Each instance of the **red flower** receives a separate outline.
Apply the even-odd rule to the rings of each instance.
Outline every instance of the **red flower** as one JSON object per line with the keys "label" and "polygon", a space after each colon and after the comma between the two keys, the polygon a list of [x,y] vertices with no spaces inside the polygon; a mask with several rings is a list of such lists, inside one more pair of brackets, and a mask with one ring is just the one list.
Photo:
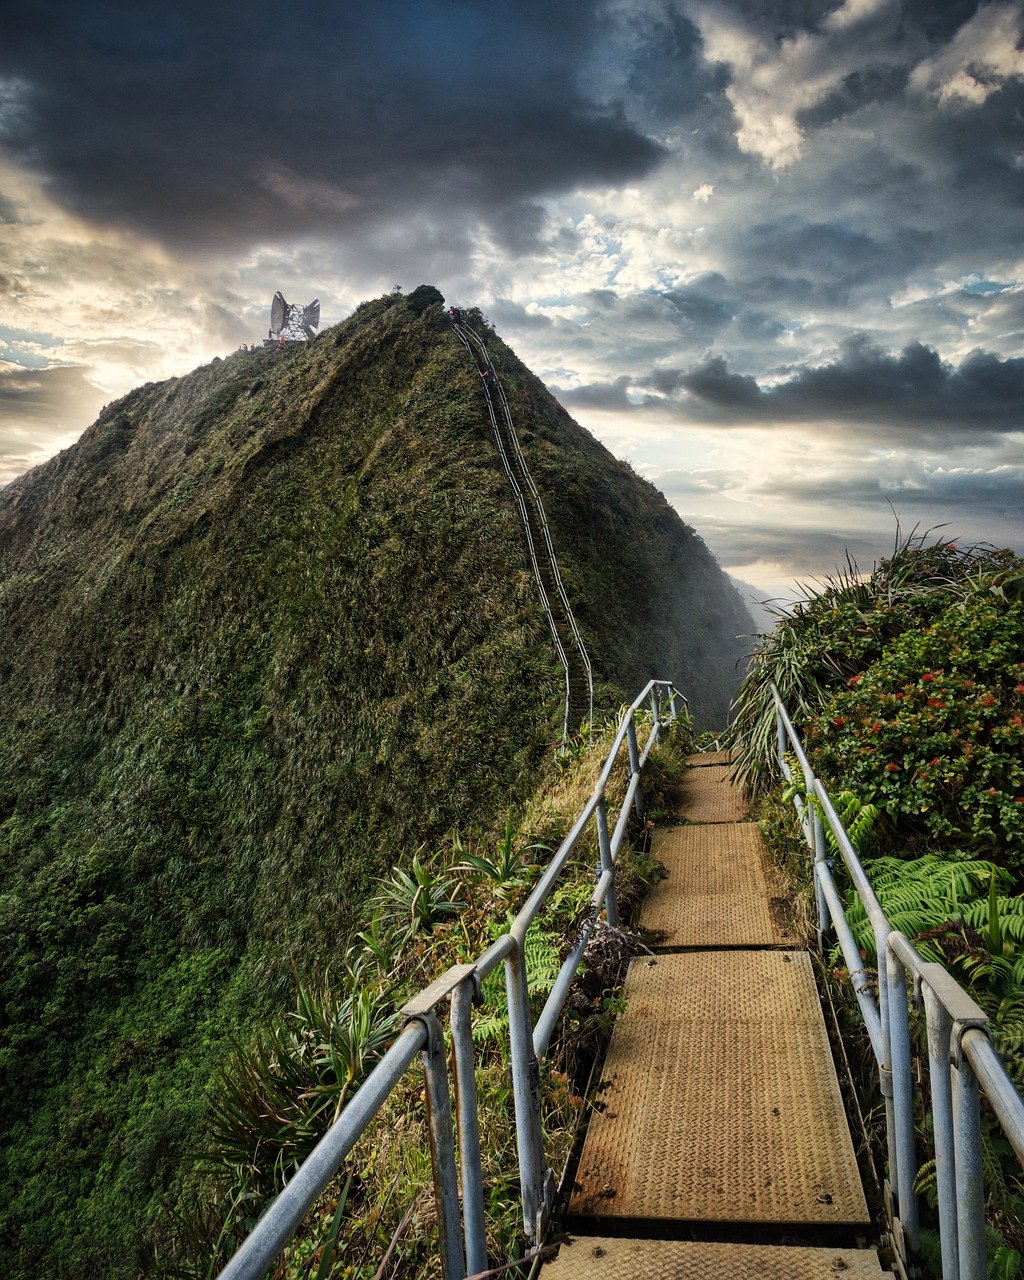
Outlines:
{"label": "red flower", "polygon": [[981,698],[981,704],[986,707],[994,705],[996,702],[995,696],[990,693]]}
{"label": "red flower", "polygon": [[832,718],[831,722],[834,727],[838,728],[842,728],[846,722],[844,716],[839,716]]}
{"label": "red flower", "polygon": [[930,698],[926,701],[928,706],[934,708],[944,708],[944,702],[939,698]]}
{"label": "red flower", "polygon": [[1019,694],[1024,693],[1024,683],[1019,683],[1014,687],[1014,692]]}
{"label": "red flower", "polygon": [[930,766],[934,766],[940,763],[940,757],[934,757],[928,762]]}
{"label": "red flower", "polygon": [[890,772],[896,772],[900,770],[900,765],[894,762],[890,762],[885,765],[885,771]]}
{"label": "red flower", "polygon": [[934,675],[929,672],[925,672],[921,678],[923,682],[930,682],[934,680]]}
{"label": "red flower", "polygon": [[996,797],[998,793],[996,787],[990,787],[986,793],[990,798]]}
{"label": "red flower", "polygon": [[847,687],[851,688],[860,683],[863,678],[861,674],[856,674],[847,681]]}
{"label": "red flower", "polygon": [[945,549],[949,552],[954,552],[957,550],[957,546],[955,542],[951,542],[945,545]]}
{"label": "red flower", "polygon": [[877,721],[874,721],[871,726],[872,731],[877,732],[881,730],[881,723]]}
{"label": "red flower", "polygon": [[1024,804],[1024,796],[1015,797],[1015,803],[1020,804]]}

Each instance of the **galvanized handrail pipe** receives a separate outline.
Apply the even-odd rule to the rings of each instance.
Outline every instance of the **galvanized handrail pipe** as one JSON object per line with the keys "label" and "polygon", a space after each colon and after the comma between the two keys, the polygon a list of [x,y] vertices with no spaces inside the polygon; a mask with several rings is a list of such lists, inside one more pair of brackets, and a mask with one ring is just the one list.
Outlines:
{"label": "galvanized handrail pipe", "polygon": [[972,1028],[963,1034],[961,1041],[962,1052],[973,1068],[983,1091],[1020,1162],[1024,1166],[1024,1101],[1018,1093],[988,1035],[983,1031]]}
{"label": "galvanized handrail pipe", "polygon": [[879,1005],[873,995],[869,978],[861,960],[860,951],[847,920],[837,888],[826,864],[818,864],[814,873],[820,878],[838,940],[847,968],[851,984],[861,1010],[877,1064],[881,1065],[884,1059]]}
{"label": "galvanized handrail pipe", "polygon": [[472,1005],[477,992],[477,976],[476,972],[460,983],[451,996],[450,1021],[455,1064],[460,1167],[466,1268],[470,1275],[487,1269],[487,1258],[482,1169],[475,1068],[475,1055],[472,1037]]}
{"label": "galvanized handrail pipe", "polygon": [[[525,936],[588,823],[605,801],[607,784],[638,707],[657,690],[685,708],[686,700],[669,681],[651,681],[625,712],[592,795],[511,928],[483,951],[475,963],[456,966],[413,998],[404,1008],[410,1019],[327,1132],[271,1205],[220,1275],[219,1280],[260,1280],[417,1055],[423,1053],[435,1178],[441,1221],[445,1280],[462,1280],[467,1264],[472,1272],[486,1268],[486,1241],[483,1220],[482,1178],[470,1007],[481,982],[505,961],[514,1095],[516,1106],[524,1227],[531,1238],[538,1239],[548,1209],[539,1098],[539,1066],[590,934],[586,931],[573,949],[574,964],[565,963],[535,1031],[531,1024],[525,969]],[[626,790],[615,831],[608,842],[611,865],[602,868],[592,899],[596,908],[609,903],[613,895],[614,867],[642,768],[659,737],[664,722],[656,719]],[[432,1008],[450,996],[459,1126],[459,1176],[456,1171],[450,1088],[441,1034]],[[462,1185],[462,1232],[459,1228],[458,1175]]]}
{"label": "galvanized handrail pipe", "polygon": [[[570,831],[556,851],[533,891],[516,917],[509,931],[516,938],[521,941],[537,913],[543,905],[602,799],[624,736],[630,743],[631,784],[636,783],[633,792],[635,806],[640,796],[640,775],[642,763],[636,742],[634,720],[636,710],[647,697],[654,686],[668,687],[669,681],[651,681],[625,713],[593,792]],[[643,762],[659,736],[653,725],[645,746]]]}
{"label": "galvanized handrail pipe", "polygon": [[220,1274],[220,1280],[260,1280],[316,1200],[339,1169],[345,1158],[412,1062],[427,1044],[427,1027],[417,1020],[408,1024],[347,1104],[344,1110],[268,1208],[248,1237]]}
{"label": "galvanized handrail pipe", "polygon": [[[484,394],[492,430],[502,467],[512,488],[514,500],[524,528],[528,551],[536,587],[548,622],[556,652],[563,667],[565,686],[565,699],[563,723],[563,742],[568,738],[571,691],[570,676],[570,665],[559,635],[548,595],[544,585],[530,523],[526,501],[508,457],[500,432],[490,390],[485,385]],[[472,358],[472,347],[462,330],[463,326],[452,324],[458,338]]]}
{"label": "galvanized handrail pipe", "polygon": [[571,633],[578,649],[585,671],[588,688],[589,705],[588,720],[593,720],[593,676],[591,662],[566,591],[551,538],[550,529],[542,499],[522,449],[503,383],[498,375],[485,342],[464,320],[460,326],[475,340],[481,355],[492,375],[501,402],[513,449],[535,506],[548,554],[556,589],[563,606]]}
{"label": "galvanized handrail pipe", "polygon": [[[891,927],[824,785],[812,775],[810,793],[827,820],[874,933],[878,963],[880,1029],[883,1045],[879,1076],[886,1101],[888,1154],[891,1176],[896,1187],[898,1210],[894,1243],[904,1258],[918,1243],[917,1207],[912,1188],[917,1171],[912,1106],[913,1084],[906,977],[911,974],[922,995],[925,1008],[937,1173],[943,1273],[946,1280],[984,1280],[986,1268],[983,1169],[981,1154],[980,1097],[984,1093],[1020,1161],[1024,1166],[1024,1102],[1005,1070],[990,1040],[985,1013],[943,966],[925,960],[910,940]],[[828,892],[833,924],[846,959],[853,939],[828,864],[815,861],[815,877]],[[787,778],[792,776],[784,757],[788,745],[798,746],[797,736],[774,688],[779,761]],[[812,855],[821,846],[803,827]],[[806,761],[801,749],[796,758]]]}
{"label": "galvanized handrail pipe", "polygon": [[956,1181],[953,1128],[952,1085],[950,1073],[950,1055],[952,1020],[930,983],[922,983],[922,995],[926,1017],[926,1031],[929,1062],[929,1079],[936,1158],[936,1182],[937,1186],[942,1274],[945,1280],[959,1280],[959,1260]]}

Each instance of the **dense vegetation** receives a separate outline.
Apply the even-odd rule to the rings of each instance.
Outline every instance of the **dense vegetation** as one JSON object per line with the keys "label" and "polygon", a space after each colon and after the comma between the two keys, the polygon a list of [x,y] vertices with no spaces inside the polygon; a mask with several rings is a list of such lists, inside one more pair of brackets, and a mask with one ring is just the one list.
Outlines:
{"label": "dense vegetation", "polygon": [[[476,378],[435,303],[419,311],[392,295],[369,304],[310,344],[238,353],[179,380],[143,387],[106,409],[77,445],[0,493],[0,858],[2,1226],[8,1275],[134,1275],[148,1263],[153,1225],[182,1188],[183,1159],[206,1129],[206,1090],[238,1043],[243,1049],[303,992],[324,995],[313,1021],[351,993],[325,984],[370,916],[365,903],[395,867],[435,853],[455,830],[477,840],[533,792],[559,734],[561,684],[504,479],[496,464]],[[565,577],[600,677],[605,712],[654,673],[691,690],[698,719],[720,724],[749,622],[725,577],[660,496],[573,423],[490,332],[550,515]]]}
{"label": "dense vegetation", "polygon": [[[762,641],[738,696],[735,730],[743,770],[751,785],[767,795],[778,780],[770,686],[774,680],[806,744],[814,768],[838,801],[880,902],[895,927],[914,939],[924,954],[948,967],[992,1018],[994,1038],[1018,1087],[1024,1088],[1024,639],[1024,563],[1011,552],[910,538],[863,579],[852,566],[805,597]],[[1010,1147],[989,1119],[985,1136],[992,1274],[1008,1280],[1024,1273],[1024,1181]],[[847,884],[847,904],[856,937],[868,961],[874,960],[874,936],[855,895]],[[782,810],[769,799],[764,814],[775,839],[786,824]],[[935,1205],[934,1167],[925,1164],[919,1189]],[[938,1267],[935,1231],[923,1232],[926,1259]],[[921,1112],[921,1143],[928,1146],[929,1121]],[[875,1073],[864,1066],[865,1089]],[[870,1055],[860,1035],[864,1064]],[[832,962],[842,975],[838,952]]]}

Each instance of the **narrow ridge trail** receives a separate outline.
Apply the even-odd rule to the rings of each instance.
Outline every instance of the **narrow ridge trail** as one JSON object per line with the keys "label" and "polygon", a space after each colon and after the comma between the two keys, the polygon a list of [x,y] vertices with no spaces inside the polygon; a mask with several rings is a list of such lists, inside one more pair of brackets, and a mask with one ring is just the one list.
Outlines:
{"label": "narrow ridge trail", "polygon": [[524,529],[531,566],[559,659],[564,671],[566,688],[563,739],[593,717],[593,676],[590,660],[561,576],[542,500],[522,449],[507,396],[484,339],[466,322],[452,319],[452,328],[480,374],[490,421],[500,461],[510,483]]}
{"label": "narrow ridge trail", "polygon": [[662,938],[652,954],[631,961],[625,985],[625,1009],[616,1022],[569,1204],[568,1225],[573,1237],[541,1272],[545,1280],[831,1280],[882,1280],[878,1252],[865,1246],[873,1232],[809,955],[787,928],[780,909],[782,890],[755,825],[744,821],[748,804],[730,777],[729,756],[718,753],[692,757],[683,779],[679,823],[657,829],[653,849],[668,871],[644,904],[640,925]]}

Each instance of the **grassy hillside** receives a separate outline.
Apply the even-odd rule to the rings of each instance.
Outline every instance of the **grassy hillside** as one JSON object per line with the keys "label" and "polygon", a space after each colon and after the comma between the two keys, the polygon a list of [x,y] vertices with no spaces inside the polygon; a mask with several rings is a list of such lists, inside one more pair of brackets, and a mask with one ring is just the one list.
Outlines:
{"label": "grassy hillside", "polygon": [[[476,375],[437,307],[417,314],[398,296],[371,302],[311,344],[236,354],[181,379],[143,387],[106,409],[77,445],[0,492],[0,812],[2,995],[0,1066],[5,1259],[9,1275],[133,1274],[144,1264],[148,1227],[202,1116],[204,1086],[230,1046],[291,994],[294,973],[321,973],[366,917],[360,906],[384,872],[452,829],[485,829],[509,803],[526,797],[559,735],[561,682],[506,484],[494,456]],[[710,721],[721,721],[748,620],[710,555],[657,494],[571,422],[496,338],[491,337],[551,519],[566,578],[609,706],[651,674],[675,677]]]}

